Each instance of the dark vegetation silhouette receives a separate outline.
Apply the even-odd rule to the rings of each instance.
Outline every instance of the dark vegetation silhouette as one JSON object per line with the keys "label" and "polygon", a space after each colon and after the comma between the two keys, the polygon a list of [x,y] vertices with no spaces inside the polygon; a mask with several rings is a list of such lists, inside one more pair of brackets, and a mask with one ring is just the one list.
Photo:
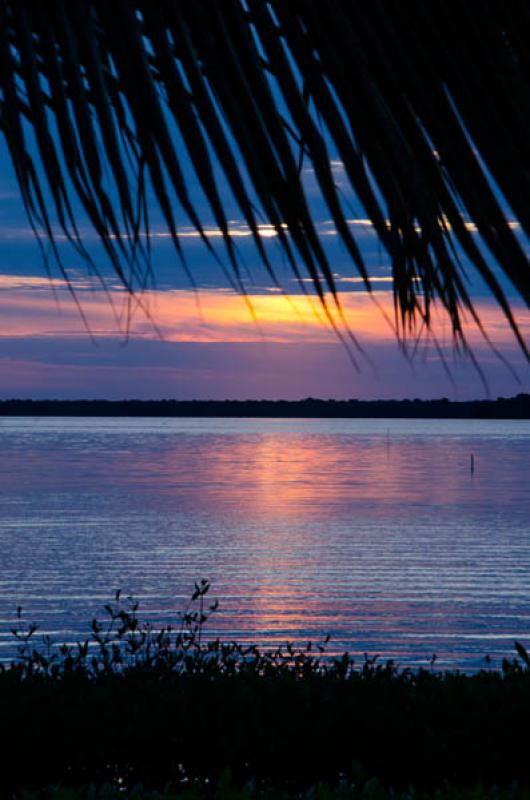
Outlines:
{"label": "dark vegetation silhouette", "polygon": [[208,600],[209,583],[205,580],[197,583],[190,603],[176,626],[158,629],[140,619],[138,603],[117,593],[104,610],[103,619],[93,619],[89,636],[80,643],[59,646],[40,634],[34,624],[26,625],[20,608],[14,630],[19,652],[11,665],[0,670],[0,750],[3,760],[0,781],[2,796],[50,785],[74,786],[107,785],[123,793],[140,784],[152,790],[170,787],[177,794],[192,790],[202,798],[232,796],[226,782],[247,797],[264,791],[295,794],[324,783],[332,796],[382,797],[391,789],[431,793],[451,786],[460,791],[476,786],[497,787],[506,794],[515,785],[530,792],[530,763],[528,759],[528,722],[530,711],[530,658],[523,644],[516,642],[516,658],[504,660],[500,672],[489,667],[474,675],[435,671],[434,657],[430,668],[413,671],[368,655],[359,665],[347,654],[337,658],[325,656],[326,642],[298,649],[288,644],[272,651],[207,639],[204,627],[218,604]]}
{"label": "dark vegetation silhouette", "polygon": [[147,790],[139,785],[125,795],[123,789],[106,784],[99,787],[87,786],[77,790],[60,787],[50,787],[45,792],[24,792],[21,800],[121,800],[124,796],[129,800],[209,800],[213,796],[218,800],[388,800],[409,800],[412,796],[416,800],[528,800],[529,791],[515,785],[508,788],[490,787],[477,787],[461,790],[449,786],[434,793],[420,792],[411,788],[401,792],[387,791],[376,778],[359,784],[342,780],[336,785],[319,783],[302,792],[291,792],[260,785],[252,781],[242,787],[235,786],[228,770],[213,792],[208,785],[195,783],[177,788],[167,787],[163,790]]}
{"label": "dark vegetation silhouette", "polygon": [[515,397],[475,401],[451,401],[446,398],[435,400],[378,400],[370,401],[348,400],[325,400],[310,398],[298,401],[270,400],[184,401],[172,400],[150,401],[129,400],[119,401],[95,400],[12,400],[0,401],[0,416],[87,416],[150,417],[251,417],[266,418],[270,417],[291,418],[421,418],[444,419],[530,419],[530,395],[521,393]]}
{"label": "dark vegetation silhouette", "polygon": [[[392,265],[396,335],[413,339],[431,328],[433,304],[440,304],[448,314],[456,347],[466,347],[462,316],[478,320],[464,268],[474,269],[500,308],[525,354],[529,355],[499,275],[509,282],[526,307],[530,300],[530,271],[523,240],[530,231],[530,147],[527,134],[530,117],[530,9],[525,1],[452,4],[442,0],[352,2],[348,0],[117,0],[1,0],[0,5],[0,125],[30,223],[43,246],[43,257],[68,273],[58,243],[64,236],[98,276],[99,271],[81,231],[86,222],[97,235],[120,283],[139,297],[150,276],[150,237],[154,205],[174,243],[177,260],[187,270],[179,229],[191,223],[209,251],[223,262],[235,290],[244,291],[242,265],[228,222],[232,200],[252,235],[259,257],[273,284],[278,284],[277,261],[264,246],[258,225],[272,225],[284,260],[298,280],[307,275],[327,314],[341,305],[335,278],[303,186],[302,170],[312,170],[322,199],[353,266],[371,292],[370,276],[355,233],[349,201],[355,195]],[[189,190],[188,166],[209,210],[195,204]],[[218,254],[205,230],[211,222],[220,232],[225,250]],[[344,189],[336,186],[332,160],[340,162]],[[338,321],[339,335],[349,337],[344,321]]]}

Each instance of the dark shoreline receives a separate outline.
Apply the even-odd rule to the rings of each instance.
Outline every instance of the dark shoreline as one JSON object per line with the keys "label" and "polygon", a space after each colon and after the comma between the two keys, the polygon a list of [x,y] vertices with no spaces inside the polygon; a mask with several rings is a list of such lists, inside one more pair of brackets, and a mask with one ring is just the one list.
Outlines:
{"label": "dark shoreline", "polygon": [[530,419],[530,394],[520,394],[515,397],[492,400],[462,401],[451,401],[446,398],[431,400],[377,400],[371,401],[349,400],[326,400],[310,398],[298,401],[270,400],[183,401],[173,400],[151,401],[129,400],[117,401],[95,400],[21,400],[17,399],[0,401],[0,416],[165,417],[277,418],[364,418],[485,419]]}

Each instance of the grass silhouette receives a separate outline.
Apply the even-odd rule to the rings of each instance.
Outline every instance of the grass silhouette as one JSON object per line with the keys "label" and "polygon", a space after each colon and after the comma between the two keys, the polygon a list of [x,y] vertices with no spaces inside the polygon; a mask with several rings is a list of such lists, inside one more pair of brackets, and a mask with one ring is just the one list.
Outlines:
{"label": "grass silhouette", "polygon": [[138,603],[118,593],[104,609],[102,618],[92,620],[89,637],[74,645],[57,645],[47,637],[40,638],[35,625],[26,625],[20,608],[13,633],[17,641],[17,657],[0,671],[0,748],[4,765],[0,775],[0,796],[33,798],[164,797],[229,800],[275,797],[406,797],[438,796],[459,797],[527,797],[530,784],[528,729],[530,714],[530,657],[521,642],[499,670],[487,669],[472,675],[428,669],[401,669],[391,661],[365,658],[359,665],[346,653],[338,659],[325,655],[325,644],[298,649],[288,644],[271,651],[206,638],[205,627],[218,602],[209,602],[209,582],[197,582],[189,605],[175,627],[156,628],[140,619]]}

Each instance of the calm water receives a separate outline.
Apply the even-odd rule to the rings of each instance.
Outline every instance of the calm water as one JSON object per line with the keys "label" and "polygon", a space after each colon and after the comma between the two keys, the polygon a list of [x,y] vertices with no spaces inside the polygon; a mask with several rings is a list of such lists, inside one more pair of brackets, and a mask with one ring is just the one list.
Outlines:
{"label": "calm water", "polygon": [[[145,617],[158,622],[175,621],[198,578],[209,577],[221,607],[210,627],[211,634],[268,644],[288,640],[318,640],[331,633],[331,649],[396,657],[401,664],[423,664],[436,652],[439,665],[478,668],[488,653],[495,663],[511,653],[514,637],[530,644],[530,422],[363,420],[69,419],[0,418],[0,658],[12,651],[10,632],[17,604],[47,632],[65,641],[80,636],[92,614],[120,587],[139,598]],[[470,454],[475,456],[475,474],[470,474]]]}

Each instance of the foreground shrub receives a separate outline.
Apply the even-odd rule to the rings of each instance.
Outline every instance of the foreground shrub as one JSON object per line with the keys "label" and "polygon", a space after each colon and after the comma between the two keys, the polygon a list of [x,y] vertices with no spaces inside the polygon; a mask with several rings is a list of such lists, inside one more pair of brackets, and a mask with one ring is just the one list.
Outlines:
{"label": "foreground shrub", "polygon": [[35,644],[38,633],[34,626],[24,627],[20,610],[17,628],[18,655],[11,665],[0,672],[0,749],[5,763],[0,774],[0,797],[53,784],[73,787],[108,784],[117,793],[139,784],[156,791],[171,785],[179,793],[199,792],[200,797],[217,798],[220,777],[229,769],[234,787],[254,786],[277,793],[306,792],[310,786],[327,785],[332,793],[365,791],[376,778],[378,790],[432,792],[438,787],[501,786],[506,793],[515,780],[524,792],[529,785],[530,658],[519,643],[517,659],[504,662],[502,671],[483,671],[474,675],[426,670],[399,670],[393,663],[367,659],[358,667],[346,653],[341,659],[326,658],[319,647],[297,650],[288,645],[272,652],[204,639],[204,626],[217,603],[207,604],[208,582],[198,584],[179,627],[157,630],[139,620],[137,604],[118,595],[105,609],[104,621],[93,620],[89,639],[74,646],[57,648],[48,638]]}
{"label": "foreground shrub", "polygon": [[530,800],[530,791],[516,786],[505,789],[480,786],[462,790],[449,787],[433,792],[419,792],[411,788],[403,792],[385,789],[375,778],[361,785],[342,781],[332,786],[320,783],[312,786],[303,791],[294,793],[264,786],[252,782],[240,788],[236,787],[223,776],[212,794],[210,786],[197,783],[177,788],[167,788],[161,791],[151,791],[138,786],[128,791],[107,784],[99,787],[91,786],[74,789],[52,787],[40,792],[25,792],[20,796],[20,800],[125,800],[197,800],[209,800],[213,797],[217,800]]}

